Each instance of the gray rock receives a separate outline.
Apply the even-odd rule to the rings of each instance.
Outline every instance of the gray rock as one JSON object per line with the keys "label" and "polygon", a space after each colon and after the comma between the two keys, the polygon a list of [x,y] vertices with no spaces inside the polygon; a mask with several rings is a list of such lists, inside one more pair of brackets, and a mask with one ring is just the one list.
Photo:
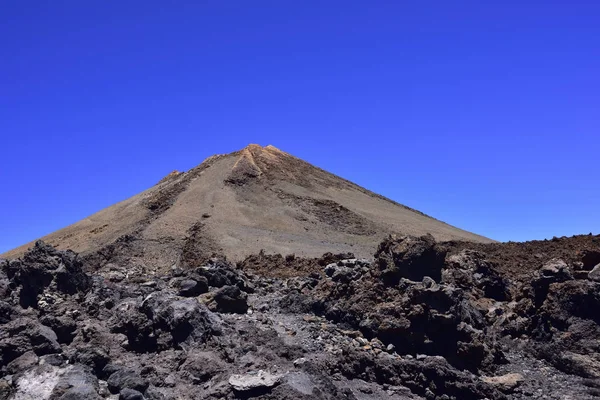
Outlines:
{"label": "gray rock", "polygon": [[337,264],[338,263],[329,263],[324,269],[324,271],[327,276],[332,277],[336,270]]}
{"label": "gray rock", "polygon": [[597,264],[588,274],[588,278],[591,280],[598,282],[600,282],[600,264]]}
{"label": "gray rock", "polygon": [[226,365],[221,361],[218,355],[210,352],[196,351],[192,351],[187,355],[187,359],[181,366],[181,370],[185,373],[185,377],[196,384],[207,381],[226,369]]}
{"label": "gray rock", "polygon": [[115,307],[117,311],[109,323],[112,331],[118,333],[124,333],[127,337],[127,347],[140,352],[154,351],[173,346],[179,346],[183,343],[203,342],[212,334],[220,333],[221,320],[195,299],[182,299],[171,293],[159,291],[147,296],[141,303],[133,299],[128,299],[120,303]]}
{"label": "gray rock", "polygon": [[11,394],[13,390],[12,385],[5,379],[0,379],[0,399],[4,400],[9,399]]}
{"label": "gray rock", "polygon": [[56,398],[62,400],[82,400],[86,399],[97,400],[101,399],[98,393],[99,387],[97,378],[94,376],[88,368],[82,365],[75,365],[67,368],[65,372],[60,377],[52,392],[51,398]]}
{"label": "gray rock", "polygon": [[514,391],[524,380],[524,378],[521,374],[517,373],[510,373],[501,376],[485,377],[487,376],[481,377],[482,381],[483,381],[491,385],[497,386],[501,391],[509,393]]}
{"label": "gray rock", "polygon": [[[54,390],[59,382],[65,370],[63,369],[48,365],[38,365],[24,372],[12,377],[10,381],[12,388],[12,395],[11,399],[48,399],[51,395],[55,394]],[[57,391],[55,398],[57,398],[65,392]]]}
{"label": "gray rock", "polygon": [[377,265],[382,272],[381,277],[387,286],[396,286],[402,277],[414,281],[421,281],[423,277],[428,276],[432,278],[438,283],[441,279],[441,274],[444,263],[446,252],[442,247],[438,246],[433,236],[429,234],[421,237],[409,236],[397,237],[393,235],[389,237],[380,244],[375,255]]}
{"label": "gray rock", "polygon": [[57,339],[56,335],[51,328],[40,324],[38,322],[26,317],[22,317],[11,321],[3,325],[0,331],[0,364],[6,364],[25,353],[29,351],[33,350],[38,356],[48,354],[58,353],[62,351]]}
{"label": "gray rock", "polygon": [[204,293],[208,292],[209,288],[208,281],[206,278],[201,276],[196,279],[186,279],[180,282],[179,287],[179,295],[186,297],[194,297]]}
{"label": "gray rock", "polygon": [[261,370],[260,370],[255,374],[232,375],[227,382],[237,391],[249,391],[261,388],[272,388],[280,383],[283,375],[274,374]]}
{"label": "gray rock", "polygon": [[65,361],[64,357],[60,354],[48,354],[50,355],[45,355],[40,357],[40,364],[48,364],[54,366],[60,367],[61,366],[65,363]]}
{"label": "gray rock", "polygon": [[356,274],[354,270],[348,267],[344,266],[337,266],[335,270],[335,271],[331,277],[333,281],[338,282],[344,283],[348,283],[354,279]]}
{"label": "gray rock", "polygon": [[544,277],[554,277],[560,274],[569,274],[568,266],[564,260],[558,259],[552,259],[541,267],[540,274]]}
{"label": "gray rock", "polygon": [[213,311],[224,313],[235,313],[244,314],[248,311],[247,294],[243,292],[236,286],[224,286],[215,293],[213,300],[209,305],[210,309]]}
{"label": "gray rock", "polygon": [[32,351],[29,351],[12,361],[7,365],[6,369],[9,374],[16,374],[20,372],[24,371],[38,364],[39,360],[38,356]]}
{"label": "gray rock", "polygon": [[4,324],[10,321],[15,314],[16,314],[14,308],[8,303],[4,301],[0,300],[0,324]]}
{"label": "gray rock", "polygon": [[149,383],[138,374],[133,371],[122,369],[124,370],[119,370],[110,375],[107,381],[108,387],[111,392],[115,394],[120,392],[124,389],[132,389],[136,390],[140,392],[144,392],[148,387]]}
{"label": "gray rock", "polygon": [[145,400],[145,399],[142,393],[138,391],[133,389],[125,388],[120,392],[119,396],[119,400]]}
{"label": "gray rock", "polygon": [[582,268],[586,270],[590,270],[600,264],[600,250],[584,250],[582,253],[581,263],[583,263]]}
{"label": "gray rock", "polygon": [[436,287],[437,284],[436,284],[435,280],[428,276],[425,276],[422,281],[423,286],[428,289]]}
{"label": "gray rock", "polygon": [[155,387],[151,385],[146,391],[144,394],[145,399],[150,400],[165,400],[166,396],[162,393]]}

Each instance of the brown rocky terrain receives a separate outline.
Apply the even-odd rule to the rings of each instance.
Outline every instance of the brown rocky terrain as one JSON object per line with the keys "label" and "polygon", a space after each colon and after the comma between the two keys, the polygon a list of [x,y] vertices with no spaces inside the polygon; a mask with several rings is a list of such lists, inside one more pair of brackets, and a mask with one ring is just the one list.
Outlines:
{"label": "brown rocky terrain", "polygon": [[0,262],[0,400],[50,400],[273,399],[425,400],[600,399],[600,236],[586,235],[520,243],[497,243],[450,226],[370,192],[269,146],[251,146],[237,153],[212,157],[188,173],[174,172],[147,191],[32,244],[8,253]]}
{"label": "brown rocky terrain", "polygon": [[391,236],[381,242],[371,259],[356,259],[353,254],[325,254],[317,259],[259,253],[235,264],[218,257],[185,269],[175,267],[164,273],[153,275],[127,265],[97,270],[92,260],[39,242],[19,259],[0,261],[0,400],[167,399],[395,399],[461,400],[478,399],[592,399],[600,397],[600,237],[591,235],[523,243],[485,244],[462,242],[438,242],[431,236]]}
{"label": "brown rocky terrain", "polygon": [[[81,221],[41,239],[59,249],[70,249],[81,253],[82,257],[94,256],[93,263],[99,268],[109,265],[121,264],[157,273],[176,265],[181,267],[198,265],[214,255],[226,256],[229,260],[238,261],[263,250],[267,253],[295,254],[301,257],[317,257],[326,252],[352,252],[360,257],[370,257],[383,237],[391,233],[419,235],[429,233],[439,240],[463,240],[488,243],[492,240],[456,228],[378,195],[270,146],[251,145],[240,151],[211,157],[195,168],[183,173],[174,171],[153,187],[138,195],[107,208]],[[6,258],[21,257],[32,242],[1,255]]]}

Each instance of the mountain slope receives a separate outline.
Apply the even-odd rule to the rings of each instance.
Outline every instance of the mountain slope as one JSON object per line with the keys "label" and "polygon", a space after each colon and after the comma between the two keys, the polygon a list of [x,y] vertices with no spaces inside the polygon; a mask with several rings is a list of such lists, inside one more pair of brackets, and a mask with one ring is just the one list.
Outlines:
{"label": "mountain slope", "polygon": [[[250,145],[242,150],[230,154],[213,156],[186,173],[171,173],[154,187],[43,238],[47,242],[61,249],[70,248],[87,256],[100,267],[123,259],[152,271],[179,265],[198,264],[216,252],[236,261],[263,249],[268,253],[294,254],[305,256],[319,256],[327,251],[352,252],[358,256],[370,257],[383,237],[391,233],[420,235],[430,233],[438,240],[463,240],[479,242],[492,242],[487,238],[456,228],[378,195],[270,146]],[[15,257],[24,253],[31,243],[5,253],[3,257]]]}

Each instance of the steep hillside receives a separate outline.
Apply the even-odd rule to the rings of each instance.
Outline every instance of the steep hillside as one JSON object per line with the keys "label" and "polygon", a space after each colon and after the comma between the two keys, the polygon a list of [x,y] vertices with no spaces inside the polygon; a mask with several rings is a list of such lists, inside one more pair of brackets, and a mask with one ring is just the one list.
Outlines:
{"label": "steep hillside", "polygon": [[[458,240],[488,242],[492,240],[456,228],[376,194],[270,146],[250,145],[240,151],[229,154],[212,156],[196,167],[185,173],[172,172],[152,188],[43,238],[47,242],[60,249],[71,249],[89,258],[98,266],[126,261],[150,272],[178,265],[196,266],[216,253],[236,261],[264,249],[268,253],[294,254],[307,257],[319,256],[327,251],[350,252],[363,257],[371,256],[382,238],[391,233],[420,235],[430,233],[438,240]],[[21,256],[32,242],[2,255],[8,258]]]}

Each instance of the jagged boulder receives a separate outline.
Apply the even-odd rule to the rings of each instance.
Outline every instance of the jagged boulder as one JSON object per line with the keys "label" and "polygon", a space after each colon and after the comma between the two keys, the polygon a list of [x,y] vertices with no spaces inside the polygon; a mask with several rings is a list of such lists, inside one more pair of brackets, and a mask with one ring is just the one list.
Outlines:
{"label": "jagged boulder", "polygon": [[248,309],[247,294],[239,289],[237,286],[225,286],[216,291],[212,297],[212,300],[208,303],[208,307],[214,312],[229,313],[246,313]]}
{"label": "jagged boulder", "polygon": [[77,254],[69,250],[65,251],[60,251],[42,241],[37,241],[34,247],[26,252],[22,259],[8,261],[3,264],[4,272],[12,284],[18,288],[19,303],[23,307],[38,307],[38,296],[48,288],[55,292],[72,295],[79,292],[86,293],[91,285],[91,278],[82,270],[82,263],[78,258]]}
{"label": "jagged boulder", "polygon": [[113,332],[122,333],[128,337],[128,344],[132,350],[140,352],[150,352],[179,346],[183,343],[194,342],[203,342],[212,334],[216,335],[220,334],[221,320],[195,299],[181,299],[174,295],[161,292],[155,292],[141,301],[134,299],[127,299],[116,306],[116,313],[109,323]]}
{"label": "jagged boulder", "polygon": [[600,282],[600,264],[599,262],[588,274],[588,278],[593,281]]}
{"label": "jagged boulder", "polygon": [[592,270],[595,266],[600,265],[600,250],[588,250],[581,251],[581,258],[582,266],[584,270]]}
{"label": "jagged boulder", "polygon": [[119,368],[109,376],[107,381],[108,387],[111,393],[116,394],[125,389],[132,389],[143,393],[149,387],[149,382],[141,377],[136,371],[130,370],[123,368]]}
{"label": "jagged boulder", "polygon": [[446,284],[453,285],[467,291],[476,291],[475,297],[486,297],[501,301],[507,301],[510,297],[510,290],[508,280],[501,276],[494,264],[488,261],[483,253],[471,250],[464,250],[457,254],[449,255],[446,259],[446,266],[442,273],[442,282]]}
{"label": "jagged boulder", "polygon": [[57,353],[61,352],[61,348],[58,342],[56,333],[49,327],[42,325],[34,319],[23,317],[11,321],[3,325],[0,331],[0,368],[27,352],[32,351],[38,356],[48,354]]}
{"label": "jagged boulder", "polygon": [[232,264],[220,259],[212,259],[205,265],[194,270],[194,275],[206,278],[209,286],[219,288],[226,286],[236,286],[241,290],[250,293],[254,290],[246,275],[240,270],[235,268]]}
{"label": "jagged boulder", "polygon": [[99,387],[97,378],[88,368],[82,365],[74,365],[68,367],[60,376],[56,385],[53,390],[49,400],[82,400],[86,399],[95,400],[100,400],[101,398],[98,393]]}
{"label": "jagged boulder", "polygon": [[566,372],[590,378],[600,379],[600,349],[597,342],[600,335],[600,283],[581,280],[571,280],[552,284],[543,303],[532,317],[533,325],[532,334],[537,340],[536,351],[558,368]]}
{"label": "jagged boulder", "polygon": [[560,259],[553,259],[546,263],[536,272],[534,277],[531,282],[531,287],[533,291],[533,300],[536,307],[541,306],[545,300],[551,284],[563,282],[573,279],[573,276],[566,262]]}
{"label": "jagged boulder", "polygon": [[179,295],[186,297],[194,297],[204,293],[208,292],[209,288],[208,280],[204,276],[200,276],[194,279],[185,279],[179,283]]}
{"label": "jagged boulder", "polygon": [[188,380],[195,384],[204,383],[223,373],[227,368],[216,353],[201,351],[193,351],[188,354],[185,361],[181,366],[182,375]]}
{"label": "jagged boulder", "polygon": [[273,374],[267,371],[260,370],[256,373],[250,373],[242,375],[232,375],[228,381],[235,391],[242,392],[251,392],[255,391],[258,392],[267,390],[279,384],[284,376],[277,374]]}
{"label": "jagged boulder", "polygon": [[407,236],[397,237],[392,235],[383,241],[379,246],[375,256],[376,262],[381,272],[381,278],[388,285],[394,285],[398,283],[402,277],[415,281],[421,281],[425,276],[429,276],[437,282],[441,281],[441,275],[446,252],[442,247],[438,246],[433,236],[427,235],[419,237],[411,236]]}

